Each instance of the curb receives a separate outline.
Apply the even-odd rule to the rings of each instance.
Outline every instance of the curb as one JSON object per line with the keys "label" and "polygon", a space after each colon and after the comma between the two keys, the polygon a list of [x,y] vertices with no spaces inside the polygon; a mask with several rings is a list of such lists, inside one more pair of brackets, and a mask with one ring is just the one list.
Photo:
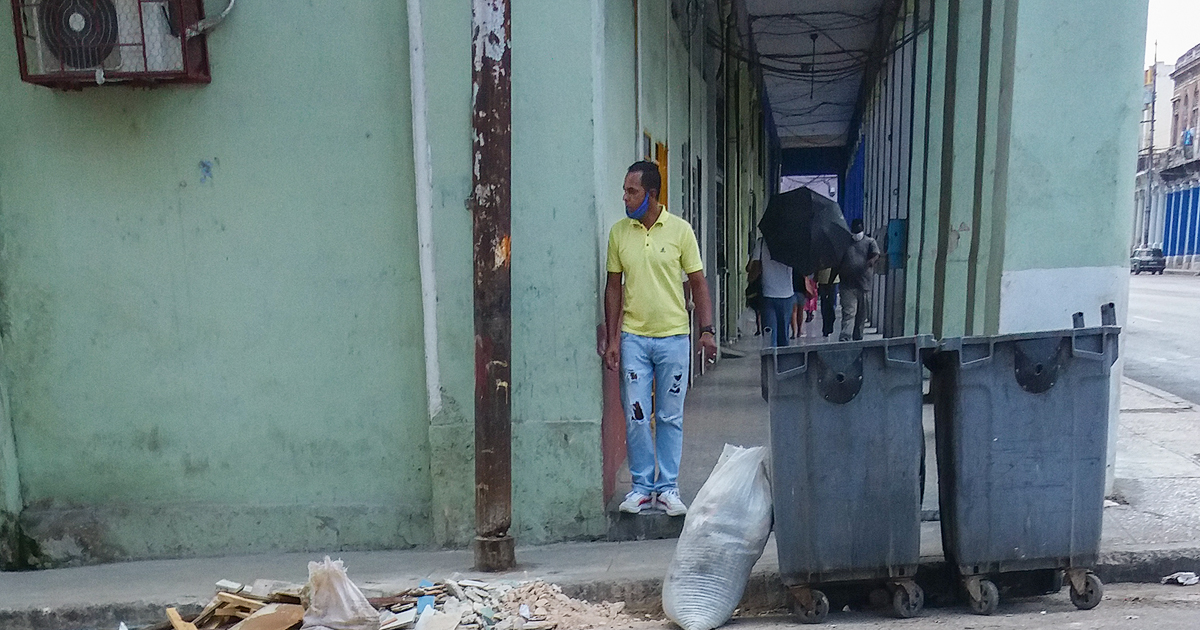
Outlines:
{"label": "curb", "polygon": [[[1128,377],[1122,376],[1122,384],[1132,387],[1146,393],[1164,400],[1178,407],[1178,411],[1188,410],[1194,408],[1193,403],[1173,394],[1163,390],[1141,382]],[[1139,410],[1130,410],[1135,412]]]}
{"label": "curb", "polygon": [[[182,614],[198,613],[202,606],[198,601],[175,602],[134,602],[72,607],[56,609],[0,610],[0,628],[7,630],[115,630],[121,621],[134,629],[161,623],[164,618],[163,610],[168,606],[175,606]],[[1176,545],[1154,549],[1103,552],[1094,572],[1105,582],[1158,583],[1163,576],[1179,571],[1195,571],[1200,568],[1200,547],[1188,545]],[[657,578],[602,580],[575,583],[558,582],[564,594],[574,598],[592,601],[624,601],[629,613],[661,615],[662,580]],[[742,611],[762,611],[775,610],[788,605],[788,594],[777,571],[769,570],[752,573],[739,606]]]}
{"label": "curb", "polygon": [[1188,546],[1172,546],[1166,548],[1131,551],[1112,551],[1102,553],[1095,571],[1104,583],[1119,582],[1158,583],[1163,577],[1179,571],[1200,571],[1200,547]]}
{"label": "curb", "polygon": [[[1158,549],[1103,552],[1094,571],[1104,583],[1159,583],[1162,577],[1178,571],[1200,571],[1200,547],[1188,546],[1171,546]],[[662,612],[661,602],[662,582],[656,578],[623,582],[593,582],[578,584],[560,584],[564,593],[573,598],[595,601],[624,601],[629,612],[658,614]],[[762,571],[751,575],[739,607],[744,611],[768,611],[785,607],[788,603],[788,594],[777,571]],[[943,561],[922,562],[922,569],[932,568],[936,573]]]}
{"label": "curb", "polygon": [[[1197,571],[1200,567],[1200,547],[1184,545],[1157,549],[1103,552],[1094,571],[1104,583],[1159,583],[1162,577],[1178,571]],[[575,584],[559,584],[564,593],[571,597],[591,601],[624,601],[629,612],[658,614],[662,612],[661,601],[662,583],[661,579],[644,579],[620,582],[599,581]],[[788,605],[788,594],[777,571],[761,571],[751,575],[739,607],[744,611],[766,611],[779,609]],[[929,567],[936,571],[943,562],[939,560],[932,562],[922,562],[922,569]]]}

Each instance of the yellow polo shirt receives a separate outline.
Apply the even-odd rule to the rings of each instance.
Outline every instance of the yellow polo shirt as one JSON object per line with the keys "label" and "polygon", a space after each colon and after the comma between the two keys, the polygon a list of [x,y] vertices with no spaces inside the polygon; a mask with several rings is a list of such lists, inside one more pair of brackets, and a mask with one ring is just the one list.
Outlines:
{"label": "yellow polo shirt", "polygon": [[703,270],[698,244],[690,225],[682,219],[663,210],[649,231],[638,219],[622,219],[610,229],[606,265],[608,273],[624,273],[623,331],[646,337],[664,337],[689,333],[689,319],[683,292],[684,275]]}

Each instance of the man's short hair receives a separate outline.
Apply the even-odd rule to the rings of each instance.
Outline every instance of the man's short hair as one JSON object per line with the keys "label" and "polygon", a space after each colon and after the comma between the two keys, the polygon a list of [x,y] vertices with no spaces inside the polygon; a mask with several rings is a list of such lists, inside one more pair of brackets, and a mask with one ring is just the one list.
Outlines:
{"label": "man's short hair", "polygon": [[862,219],[854,219],[851,223],[850,228],[852,233],[855,233],[864,231],[864,224]]}
{"label": "man's short hair", "polygon": [[658,194],[661,194],[661,176],[657,165],[648,161],[638,161],[631,165],[627,172],[632,173],[636,172],[640,174],[640,184],[646,191],[653,190]]}

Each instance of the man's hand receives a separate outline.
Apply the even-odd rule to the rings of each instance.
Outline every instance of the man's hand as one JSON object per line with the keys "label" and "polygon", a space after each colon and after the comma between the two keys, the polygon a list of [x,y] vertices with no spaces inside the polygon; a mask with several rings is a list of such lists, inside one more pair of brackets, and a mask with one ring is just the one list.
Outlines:
{"label": "man's hand", "polygon": [[605,368],[614,371],[620,371],[620,346],[623,293],[621,273],[608,272],[605,290],[605,337],[608,341],[602,351]]}
{"label": "man's hand", "polygon": [[710,364],[715,362],[717,351],[717,346],[714,334],[707,332],[703,332],[700,336],[700,341],[706,361]]}
{"label": "man's hand", "polygon": [[620,342],[609,342],[603,354],[605,368],[612,371],[618,371],[620,367]]}

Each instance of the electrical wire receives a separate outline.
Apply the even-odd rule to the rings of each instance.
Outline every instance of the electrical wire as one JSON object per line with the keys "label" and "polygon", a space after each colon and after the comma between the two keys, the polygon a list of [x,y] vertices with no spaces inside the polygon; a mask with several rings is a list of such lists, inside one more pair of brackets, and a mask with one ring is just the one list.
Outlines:
{"label": "electrical wire", "polygon": [[233,9],[237,0],[228,0],[228,5],[218,15],[201,20],[186,30],[186,37],[189,39],[198,35],[206,34],[214,29],[223,22]]}

